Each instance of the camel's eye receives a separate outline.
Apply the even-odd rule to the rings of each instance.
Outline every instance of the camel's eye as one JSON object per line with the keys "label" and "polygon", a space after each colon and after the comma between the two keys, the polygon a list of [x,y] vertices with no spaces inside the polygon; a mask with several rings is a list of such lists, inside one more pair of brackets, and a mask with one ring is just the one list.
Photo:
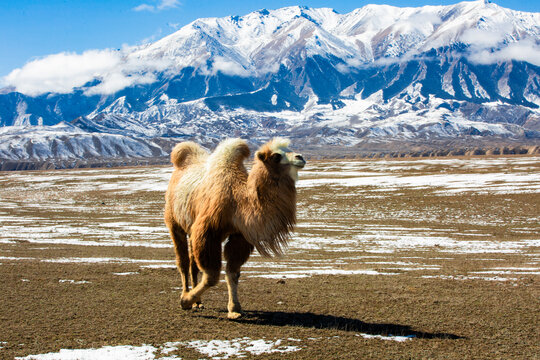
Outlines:
{"label": "camel's eye", "polygon": [[273,162],[275,163],[279,163],[281,161],[282,157],[282,155],[278,153],[276,153],[272,154],[272,158],[271,156]]}

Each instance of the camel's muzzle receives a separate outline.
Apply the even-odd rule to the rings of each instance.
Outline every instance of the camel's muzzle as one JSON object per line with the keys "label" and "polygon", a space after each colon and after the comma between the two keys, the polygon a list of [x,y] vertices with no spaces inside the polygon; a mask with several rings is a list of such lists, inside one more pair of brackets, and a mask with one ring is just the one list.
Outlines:
{"label": "camel's muzzle", "polygon": [[295,155],[295,156],[293,160],[292,165],[293,165],[299,168],[303,168],[305,166],[306,162],[304,158],[300,155]]}

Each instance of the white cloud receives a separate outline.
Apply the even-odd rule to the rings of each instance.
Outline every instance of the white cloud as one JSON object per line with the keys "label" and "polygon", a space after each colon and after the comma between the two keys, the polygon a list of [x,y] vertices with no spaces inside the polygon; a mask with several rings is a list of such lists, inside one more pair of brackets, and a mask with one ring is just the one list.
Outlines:
{"label": "white cloud", "polygon": [[168,26],[174,30],[178,30],[181,26],[181,24],[179,23],[173,23],[169,22],[168,24],[167,22],[167,26]]}
{"label": "white cloud", "polygon": [[[191,64],[196,67],[197,67],[200,73],[205,76],[211,76],[215,75],[220,72],[226,75],[234,76],[247,77],[253,75],[249,70],[245,68],[240,64],[222,56],[216,56],[209,58],[201,58],[198,62]],[[208,59],[212,65],[207,66]]]}
{"label": "white cloud", "polygon": [[238,76],[249,76],[249,72],[243,67],[239,64],[231,61],[225,58],[220,56],[216,56],[212,64],[212,71],[215,75],[218,71],[223,73],[227,75]]}
{"label": "white cloud", "polygon": [[116,52],[109,50],[90,50],[81,54],[69,53],[61,53],[34,60],[26,64],[21,68],[14,70],[3,79],[5,83],[16,88],[19,92],[30,95],[38,95],[47,92],[64,93],[68,93],[72,92],[74,88],[82,86],[98,76],[109,72],[120,64],[120,58]]}
{"label": "white cloud", "polygon": [[502,23],[495,27],[491,27],[483,29],[479,28],[472,28],[465,31],[460,37],[460,41],[469,45],[469,53],[468,57],[470,61],[480,64],[489,64],[514,60],[528,62],[535,65],[540,66],[540,45],[534,38],[526,38],[515,40],[517,35],[513,33],[513,28],[511,24],[507,23]]}
{"label": "white cloud", "polygon": [[138,84],[148,84],[152,83],[156,81],[155,75],[151,73],[141,74],[134,74],[126,75],[120,72],[116,72],[111,74],[105,78],[103,78],[101,83],[85,91],[85,95],[113,94],[127,87]]}
{"label": "white cloud", "polygon": [[152,5],[145,4],[141,4],[133,8],[133,10],[138,12],[141,11],[155,11],[155,7]]}
{"label": "white cloud", "polygon": [[443,22],[442,21],[441,18],[436,14],[426,11],[425,12],[421,11],[413,14],[407,18],[403,18],[403,19],[392,25],[393,31],[398,33],[415,34],[424,34],[422,35],[427,36],[433,32],[435,27]]}
{"label": "white cloud", "polygon": [[488,30],[486,29],[470,28],[463,32],[460,39],[463,43],[469,44],[475,47],[486,48],[495,46],[502,42],[506,33],[502,28],[497,30],[493,29]]}
{"label": "white cloud", "polygon": [[469,59],[474,62],[481,64],[488,64],[514,60],[527,62],[540,67],[540,45],[531,39],[524,39],[519,41],[511,43],[500,49],[495,50],[485,49],[475,50],[469,55]]}
{"label": "white cloud", "polygon": [[359,68],[366,63],[357,58],[346,58],[348,59],[344,59],[345,63],[339,63],[336,65],[336,69],[340,72],[345,74],[346,73],[350,73],[351,69],[355,68]]}
{"label": "white cloud", "polygon": [[2,80],[6,85],[14,87],[17,91],[31,96],[35,96],[50,92],[63,94],[73,92],[76,88],[81,87],[94,80],[98,80],[99,84],[85,89],[85,94],[89,95],[102,94],[108,95],[137,84],[148,84],[156,81],[155,71],[163,71],[173,66],[169,61],[140,58],[127,55],[129,48],[122,51],[108,50],[88,50],[81,54],[69,53],[61,53],[34,60],[26,64],[21,68],[14,70]]}
{"label": "white cloud", "polygon": [[152,43],[159,39],[163,37],[163,30],[160,28],[158,28],[155,33],[141,40],[140,44],[147,44]]}
{"label": "white cloud", "polygon": [[[37,96],[48,93],[68,94],[82,87],[86,95],[110,95],[130,86],[149,84],[157,81],[157,74],[161,72],[175,71],[182,67],[175,58],[158,58],[136,51],[138,47],[125,47],[120,50],[107,49],[103,50],[89,50],[80,54],[64,52],[36,59],[29,62],[22,67],[14,70],[0,81],[3,86],[12,87],[16,91],[31,96]],[[201,59],[200,63],[194,64],[204,75],[214,75],[220,72],[227,75],[244,77],[251,76],[251,72],[240,64],[230,59],[221,56],[217,56],[212,59],[210,66],[206,66],[207,59]],[[96,83],[91,86],[86,85],[92,82]]]}
{"label": "white cloud", "polygon": [[146,11],[155,12],[170,9],[179,7],[182,4],[177,0],[160,0],[156,5],[152,5],[145,3],[144,3],[133,8],[134,11]]}
{"label": "white cloud", "polygon": [[175,8],[180,6],[180,2],[177,0],[161,0],[160,4],[157,5],[157,9],[159,10],[163,10],[171,8]]}

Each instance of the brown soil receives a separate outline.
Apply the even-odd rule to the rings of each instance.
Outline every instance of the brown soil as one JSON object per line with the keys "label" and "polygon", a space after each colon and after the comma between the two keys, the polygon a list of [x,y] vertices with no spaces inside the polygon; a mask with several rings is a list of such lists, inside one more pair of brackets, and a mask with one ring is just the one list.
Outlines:
{"label": "brown soil", "polygon": [[[226,288],[223,283],[208,293],[204,300],[206,308],[198,312],[180,310],[177,272],[169,269],[140,270],[137,266],[50,264],[31,261],[14,263],[5,262],[0,266],[2,295],[0,299],[2,338],[7,344],[0,352],[2,358],[52,352],[73,348],[98,348],[106,345],[145,344],[159,345],[171,341],[232,339],[244,337],[274,339],[301,339],[300,350],[287,356],[300,359],[357,358],[388,359],[417,358],[438,359],[536,359],[539,353],[539,302],[540,292],[537,279],[525,279],[518,284],[483,281],[450,281],[439,279],[420,279],[405,274],[398,276],[319,276],[281,281],[248,277],[242,282],[241,293],[247,316],[236,323],[226,319]],[[361,338],[358,333],[381,335],[415,335],[415,339],[403,343]],[[176,353],[186,359],[201,358],[201,354],[189,349],[182,349]],[[116,276],[112,272],[140,271],[140,275]],[[60,283],[65,278],[88,281],[84,284]],[[260,355],[260,358],[278,358],[274,355]],[[170,255],[165,251],[160,254],[163,259]]]}
{"label": "brown soil", "polygon": [[[380,253],[367,253],[360,243],[358,250],[340,250],[339,245],[317,249],[301,250],[292,248],[288,255],[276,262],[255,256],[248,263],[240,284],[240,299],[247,315],[239,321],[227,321],[226,287],[223,281],[204,295],[204,310],[184,311],[180,309],[180,278],[174,268],[144,268],[142,263],[77,263],[47,262],[52,259],[100,257],[174,261],[173,248],[57,245],[20,241],[7,242],[0,234],[0,357],[4,359],[69,349],[84,349],[115,345],[160,345],[174,341],[250,338],[282,341],[282,345],[297,345],[301,350],[285,354],[247,355],[247,358],[340,359],[540,359],[540,276],[533,274],[510,274],[511,281],[491,281],[464,276],[495,267],[538,267],[539,252],[537,247],[513,253],[443,253],[437,247]],[[362,193],[328,186],[300,189],[299,196],[300,223],[323,222],[328,228],[298,227],[299,237],[345,238],[362,233],[370,226],[399,226],[408,234],[416,234],[424,229],[467,241],[495,239],[501,243],[537,239],[539,234],[540,194],[464,193],[441,195],[427,189],[405,189],[368,198]],[[40,221],[58,222],[65,218],[83,224],[120,221],[163,226],[163,240],[167,236],[161,217],[164,194],[157,192],[136,192],[132,194],[107,193],[91,190],[80,192],[68,186],[59,193],[50,188],[32,189],[7,175],[1,179],[0,215],[16,214],[18,219],[39,219],[27,225],[38,230]],[[250,276],[251,271],[271,274],[277,271],[275,264],[337,267],[344,270],[368,269],[400,275],[318,275],[302,278],[273,279]],[[436,164],[426,168],[400,170],[407,175],[435,174],[482,173],[487,169],[453,168]],[[395,270],[392,263],[407,261],[436,268],[413,271]],[[363,338],[360,334],[413,336],[412,340],[400,342]],[[193,349],[182,347],[170,354],[186,359],[208,358]],[[54,209],[60,198],[72,200],[79,210]],[[309,163],[313,168],[328,169],[339,162]],[[489,171],[512,172],[520,169],[501,165]],[[528,171],[538,173],[538,165],[531,165]],[[15,219],[1,226],[15,226]],[[136,212],[122,215],[128,209]],[[331,230],[337,224],[341,230]]]}

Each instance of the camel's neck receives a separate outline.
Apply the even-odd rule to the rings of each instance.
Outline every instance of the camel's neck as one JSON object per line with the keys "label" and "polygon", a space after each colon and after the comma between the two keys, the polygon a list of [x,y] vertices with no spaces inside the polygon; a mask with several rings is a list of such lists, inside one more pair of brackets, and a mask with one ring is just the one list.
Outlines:
{"label": "camel's neck", "polygon": [[280,253],[282,246],[286,243],[288,235],[296,221],[295,215],[296,207],[296,192],[293,180],[287,173],[280,177],[273,177],[262,164],[255,164],[251,171],[247,180],[245,192],[239,210],[238,225],[246,240],[256,246],[261,254]]}
{"label": "camel's neck", "polygon": [[279,177],[272,176],[262,163],[256,163],[249,174],[246,185],[250,202],[254,205],[258,205],[261,209],[270,208],[275,208],[279,207],[285,210],[290,207],[295,208],[296,196],[295,184],[293,179],[288,174],[284,174]]}

